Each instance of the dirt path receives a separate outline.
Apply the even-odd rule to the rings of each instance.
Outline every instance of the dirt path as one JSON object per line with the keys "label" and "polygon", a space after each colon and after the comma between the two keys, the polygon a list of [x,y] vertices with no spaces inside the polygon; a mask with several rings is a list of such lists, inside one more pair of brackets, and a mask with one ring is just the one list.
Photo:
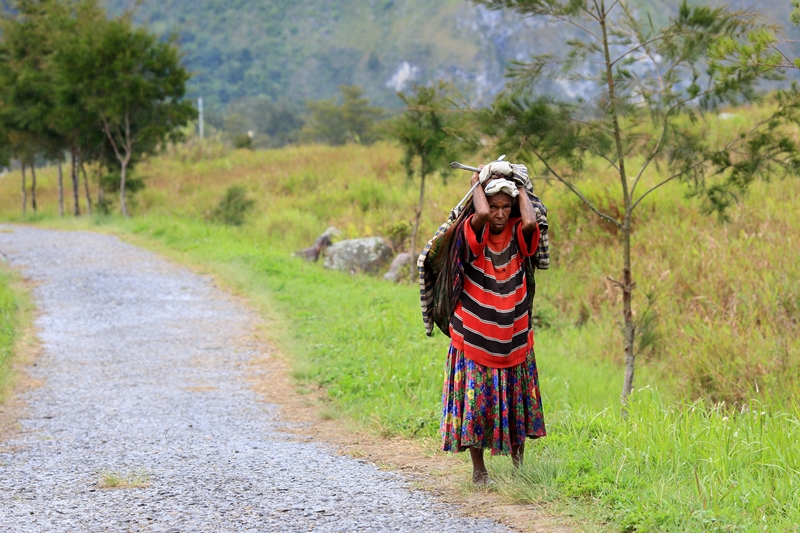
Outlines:
{"label": "dirt path", "polygon": [[[35,282],[34,297],[40,313],[35,323],[43,352],[29,373],[44,385],[25,393],[20,432],[0,450],[0,522],[3,531],[35,532],[54,531],[411,531],[418,532],[511,531],[489,519],[464,517],[457,502],[441,503],[423,491],[411,490],[407,479],[396,473],[383,471],[368,461],[337,454],[331,445],[317,442],[319,435],[337,442],[332,426],[314,421],[308,404],[293,397],[280,363],[269,358],[255,332],[260,321],[245,305],[215,287],[212,280],[166,262],[155,255],[104,235],[5,226],[0,233],[0,248],[12,265]],[[378,444],[361,435],[337,439],[347,450],[381,462],[392,456],[389,443]],[[284,411],[301,418],[290,423],[280,418],[278,407],[263,400],[284,397]],[[105,488],[120,478],[138,487],[125,489]]]}

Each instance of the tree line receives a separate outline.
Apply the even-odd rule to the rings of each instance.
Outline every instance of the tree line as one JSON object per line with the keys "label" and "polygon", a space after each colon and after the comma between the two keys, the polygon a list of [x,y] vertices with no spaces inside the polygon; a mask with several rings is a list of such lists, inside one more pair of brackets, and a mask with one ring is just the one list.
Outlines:
{"label": "tree line", "polygon": [[[180,53],[173,40],[161,41],[144,29],[134,26],[130,13],[110,19],[98,0],[16,0],[0,19],[0,161],[6,165],[12,157],[20,162],[22,173],[22,212],[26,213],[29,206],[36,213],[36,162],[43,160],[56,163],[58,171],[59,211],[62,216],[66,210],[65,180],[72,193],[72,212],[80,215],[81,177],[87,209],[91,214],[93,205],[87,168],[91,168],[99,209],[108,209],[105,192],[118,191],[121,213],[127,217],[126,193],[138,185],[128,180],[131,168],[144,156],[165,142],[180,137],[180,128],[195,117],[196,112],[191,103],[184,100],[186,83],[191,76],[181,64]],[[31,178],[30,186],[25,175],[29,169]]]}

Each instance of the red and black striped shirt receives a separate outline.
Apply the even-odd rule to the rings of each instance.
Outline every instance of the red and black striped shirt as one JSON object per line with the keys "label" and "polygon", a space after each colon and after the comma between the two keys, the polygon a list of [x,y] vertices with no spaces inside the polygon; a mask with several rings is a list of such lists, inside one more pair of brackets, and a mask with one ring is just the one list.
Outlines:
{"label": "red and black striped shirt", "polygon": [[521,229],[520,218],[510,219],[503,232],[497,235],[492,234],[486,225],[479,237],[472,229],[470,216],[464,223],[467,256],[464,262],[464,284],[460,302],[456,307],[450,323],[450,330],[453,347],[464,352],[466,357],[482,365],[497,368],[508,368],[524,362],[528,352],[533,345],[533,333],[529,325],[529,310],[525,279],[524,258],[535,254],[540,236],[538,226],[526,243]]}

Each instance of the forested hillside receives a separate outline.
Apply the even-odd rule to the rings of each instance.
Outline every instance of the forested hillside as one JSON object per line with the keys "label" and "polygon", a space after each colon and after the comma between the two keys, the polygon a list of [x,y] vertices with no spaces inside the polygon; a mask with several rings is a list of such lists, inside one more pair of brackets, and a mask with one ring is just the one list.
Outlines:
{"label": "forested hillside", "polygon": [[[274,102],[296,103],[336,96],[338,84],[360,85],[372,102],[385,107],[401,106],[394,93],[416,82],[424,83],[443,78],[457,82],[476,103],[502,89],[504,71],[510,60],[525,60],[532,53],[557,52],[567,29],[538,19],[521,19],[514,13],[493,12],[464,0],[429,2],[422,0],[225,0],[145,0],[136,13],[140,22],[159,34],[177,33],[189,69],[194,73],[189,96],[203,96],[212,112],[245,98],[262,96]],[[733,0],[725,3],[734,7],[750,9],[777,23],[785,26],[791,4],[790,0]],[[664,22],[677,10],[678,0],[642,0],[643,7],[650,12],[656,25]],[[132,0],[107,0],[110,11],[116,14],[133,5]],[[575,90],[563,84],[548,89]]]}

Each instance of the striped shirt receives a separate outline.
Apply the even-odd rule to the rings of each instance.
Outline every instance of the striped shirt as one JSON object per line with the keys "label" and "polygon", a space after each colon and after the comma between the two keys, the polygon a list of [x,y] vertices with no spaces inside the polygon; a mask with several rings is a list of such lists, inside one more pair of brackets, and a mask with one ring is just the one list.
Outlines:
{"label": "striped shirt", "polygon": [[526,243],[521,229],[520,218],[510,219],[502,233],[495,235],[490,232],[487,224],[479,237],[472,228],[471,217],[464,222],[464,231],[467,244],[464,264],[464,284],[460,302],[456,307],[450,323],[450,331],[453,346],[464,353],[467,358],[485,366],[497,368],[508,368],[524,362],[528,352],[533,347],[533,335],[529,319],[529,305],[525,280],[524,259],[536,252],[540,235],[538,226]]}

